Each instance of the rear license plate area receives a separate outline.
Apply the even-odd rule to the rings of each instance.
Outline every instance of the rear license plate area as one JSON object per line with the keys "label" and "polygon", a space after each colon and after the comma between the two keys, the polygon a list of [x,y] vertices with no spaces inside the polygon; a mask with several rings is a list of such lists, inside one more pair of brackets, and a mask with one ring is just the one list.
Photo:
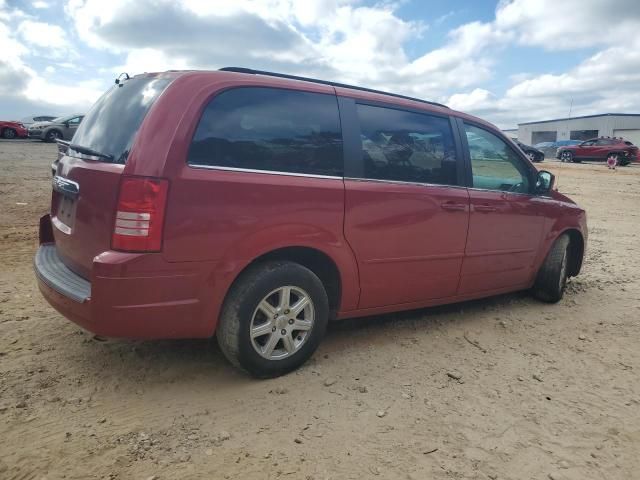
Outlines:
{"label": "rear license plate area", "polygon": [[78,200],[61,194],[60,197],[55,216],[56,222],[54,222],[59,229],[66,233],[70,233],[70,231],[74,226],[77,202]]}

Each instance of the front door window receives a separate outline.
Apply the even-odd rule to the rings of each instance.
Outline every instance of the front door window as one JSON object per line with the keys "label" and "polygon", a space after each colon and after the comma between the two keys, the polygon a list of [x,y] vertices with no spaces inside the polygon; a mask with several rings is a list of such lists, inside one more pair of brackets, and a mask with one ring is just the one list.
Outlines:
{"label": "front door window", "polygon": [[470,155],[473,178],[473,187],[481,189],[505,191],[517,193],[529,193],[531,189],[531,182],[529,178],[528,171],[524,163],[511,146],[495,135],[486,130],[466,123],[465,128]]}

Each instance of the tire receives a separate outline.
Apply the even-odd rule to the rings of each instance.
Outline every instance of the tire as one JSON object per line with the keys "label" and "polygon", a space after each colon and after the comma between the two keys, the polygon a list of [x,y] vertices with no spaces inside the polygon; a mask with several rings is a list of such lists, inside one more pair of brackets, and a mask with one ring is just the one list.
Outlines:
{"label": "tire", "polygon": [[560,154],[560,159],[562,163],[566,162],[570,163],[575,161],[573,153],[569,151],[562,151]]}
{"label": "tire", "polygon": [[[258,378],[273,378],[287,373],[299,367],[311,357],[323,338],[329,318],[329,304],[326,291],[320,279],[310,270],[299,264],[287,261],[270,261],[251,267],[233,285],[224,302],[216,334],[218,344],[227,359],[235,366]],[[293,302],[292,308],[306,294],[311,304],[298,314],[290,313],[288,305]],[[281,302],[286,288],[292,288],[285,306]],[[301,332],[294,327],[302,322],[310,329]],[[251,329],[256,330],[256,336],[251,335]]]}
{"label": "tire", "polygon": [[618,153],[610,153],[606,156],[606,160],[607,160],[613,156],[616,160],[616,165],[619,166],[625,166],[629,165],[630,161],[622,156]]}
{"label": "tire", "polygon": [[569,257],[569,247],[570,241],[567,235],[563,234],[554,242],[537,275],[533,289],[533,293],[535,297],[542,301],[550,303],[555,303],[562,299],[568,278],[567,269]]}
{"label": "tire", "polygon": [[2,132],[2,137],[6,139],[13,139],[17,137],[17,133],[14,129],[10,128],[5,128]]}
{"label": "tire", "polygon": [[44,138],[44,141],[49,142],[55,142],[57,138],[58,139],[63,139],[63,137],[60,131],[54,129],[47,132]]}

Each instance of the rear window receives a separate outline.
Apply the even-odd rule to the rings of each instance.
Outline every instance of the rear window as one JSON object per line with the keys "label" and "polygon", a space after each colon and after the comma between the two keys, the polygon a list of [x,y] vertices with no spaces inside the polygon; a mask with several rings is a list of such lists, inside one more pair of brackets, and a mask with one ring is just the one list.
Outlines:
{"label": "rear window", "polygon": [[171,78],[142,77],[135,77],[113,87],[102,96],[93,106],[83,120],[73,138],[71,143],[94,150],[102,154],[112,156],[112,163],[126,163],[129,152],[136,134],[143,120],[151,106],[172,80]]}
{"label": "rear window", "polygon": [[282,89],[255,87],[244,87],[226,91],[217,96],[206,106],[192,141],[188,158],[189,165],[209,166],[331,176],[343,176],[342,140],[336,96],[332,95]]}

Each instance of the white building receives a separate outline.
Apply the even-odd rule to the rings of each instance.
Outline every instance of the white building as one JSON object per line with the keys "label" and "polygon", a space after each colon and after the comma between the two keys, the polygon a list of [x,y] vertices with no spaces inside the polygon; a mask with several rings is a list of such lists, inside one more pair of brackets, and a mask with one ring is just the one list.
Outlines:
{"label": "white building", "polygon": [[505,135],[514,140],[516,140],[518,137],[518,129],[503,129],[502,131]]}
{"label": "white building", "polygon": [[551,142],[565,140],[585,140],[601,136],[622,137],[640,146],[640,114],[607,113],[603,114],[522,123],[518,124],[518,132],[517,137],[523,144],[534,145],[541,142]]}

